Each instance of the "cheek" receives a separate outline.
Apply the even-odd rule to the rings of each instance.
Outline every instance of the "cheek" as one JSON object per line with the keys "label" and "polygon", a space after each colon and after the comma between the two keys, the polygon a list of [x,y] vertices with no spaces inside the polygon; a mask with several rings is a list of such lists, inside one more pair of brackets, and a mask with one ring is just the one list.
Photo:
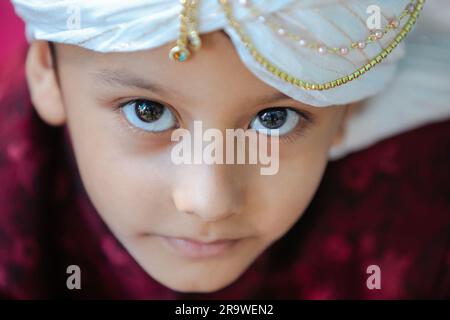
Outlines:
{"label": "cheek", "polygon": [[116,234],[130,236],[155,225],[160,220],[159,216],[168,211],[165,207],[170,203],[168,182],[171,178],[166,174],[171,171],[166,167],[170,160],[170,155],[161,148],[153,148],[149,145],[144,154],[142,148],[120,124],[116,114],[112,111],[81,101],[81,103],[68,105],[68,125],[80,174],[85,188],[92,202],[100,215],[109,227],[114,230]]}
{"label": "cheek", "polygon": [[125,236],[132,236],[155,227],[163,219],[162,215],[170,210],[168,206],[169,202],[169,187],[162,176],[156,172],[167,172],[162,165],[150,159],[143,163],[135,159],[125,156],[121,158],[108,158],[113,161],[108,165],[101,165],[96,158],[80,154],[80,169],[86,190],[99,213],[105,221],[116,233]]}
{"label": "cheek", "polygon": [[251,191],[257,196],[254,201],[259,203],[258,207],[260,211],[264,216],[259,215],[255,220],[261,233],[271,241],[276,240],[285,234],[296,222],[300,218],[311,201],[319,185],[327,163],[327,157],[322,148],[308,148],[308,152],[288,150],[280,151],[280,164],[279,171],[276,175],[270,176],[258,176],[258,181],[253,184],[257,187]]}

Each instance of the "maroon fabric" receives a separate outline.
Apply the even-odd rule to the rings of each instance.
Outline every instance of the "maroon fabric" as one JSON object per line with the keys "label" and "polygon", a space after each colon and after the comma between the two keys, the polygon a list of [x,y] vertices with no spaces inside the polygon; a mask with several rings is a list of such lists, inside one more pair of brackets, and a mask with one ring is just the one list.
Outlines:
{"label": "maroon fabric", "polygon": [[[63,128],[51,128],[41,122],[32,107],[24,78],[23,61],[26,48],[24,45],[0,65],[0,298],[17,299],[64,297],[81,298],[175,299],[179,298],[206,299],[284,298],[299,299],[338,299],[450,298],[450,139],[450,122],[435,123],[386,140],[370,148],[329,165],[317,194],[305,214],[287,235],[270,248],[233,284],[214,294],[180,294],[160,285],[143,271],[109,231],[93,208],[81,184],[66,133]],[[82,290],[69,291],[66,287],[66,267],[72,264],[79,265],[82,271]],[[369,290],[366,286],[366,267],[372,264],[380,265],[382,275],[382,290]]]}

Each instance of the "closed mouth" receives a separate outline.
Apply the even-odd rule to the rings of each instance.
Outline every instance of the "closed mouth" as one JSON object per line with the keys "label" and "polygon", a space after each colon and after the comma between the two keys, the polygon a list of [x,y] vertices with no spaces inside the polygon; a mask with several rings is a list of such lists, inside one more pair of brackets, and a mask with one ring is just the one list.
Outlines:
{"label": "closed mouth", "polygon": [[223,254],[231,249],[240,239],[229,239],[217,240],[209,242],[204,242],[196,240],[186,238],[182,238],[170,237],[161,236],[160,238],[165,244],[169,246],[173,249],[179,254],[185,257],[192,258],[204,258],[216,256]]}

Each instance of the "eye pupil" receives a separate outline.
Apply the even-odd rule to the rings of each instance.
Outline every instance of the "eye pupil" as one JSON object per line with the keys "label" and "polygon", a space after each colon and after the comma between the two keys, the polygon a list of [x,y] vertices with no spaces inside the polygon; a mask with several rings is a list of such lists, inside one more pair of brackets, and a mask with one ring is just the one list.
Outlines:
{"label": "eye pupil", "polygon": [[278,108],[276,109],[268,109],[263,111],[258,114],[258,116],[262,125],[269,129],[275,129],[279,128],[286,122],[287,116],[287,110],[285,109]]}
{"label": "eye pupil", "polygon": [[157,103],[151,103],[148,101],[139,100],[141,101],[136,101],[135,106],[135,110],[136,114],[141,121],[148,122],[148,123],[156,121],[161,118],[162,115],[164,111],[164,106],[161,105]]}

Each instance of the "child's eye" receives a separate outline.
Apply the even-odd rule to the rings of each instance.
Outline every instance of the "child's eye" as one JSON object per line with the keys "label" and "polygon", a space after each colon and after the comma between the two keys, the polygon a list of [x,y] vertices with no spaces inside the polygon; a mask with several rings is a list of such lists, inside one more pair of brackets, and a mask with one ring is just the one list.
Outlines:
{"label": "child's eye", "polygon": [[170,109],[157,102],[143,99],[138,99],[126,103],[121,107],[124,114],[129,123],[138,128],[150,132],[161,132],[176,127],[176,118]]}
{"label": "child's eye", "polygon": [[267,130],[269,135],[271,130],[278,129],[279,131],[278,135],[282,136],[288,134],[296,128],[300,120],[301,115],[296,111],[289,108],[271,108],[260,111],[250,124],[250,128],[267,133]]}

